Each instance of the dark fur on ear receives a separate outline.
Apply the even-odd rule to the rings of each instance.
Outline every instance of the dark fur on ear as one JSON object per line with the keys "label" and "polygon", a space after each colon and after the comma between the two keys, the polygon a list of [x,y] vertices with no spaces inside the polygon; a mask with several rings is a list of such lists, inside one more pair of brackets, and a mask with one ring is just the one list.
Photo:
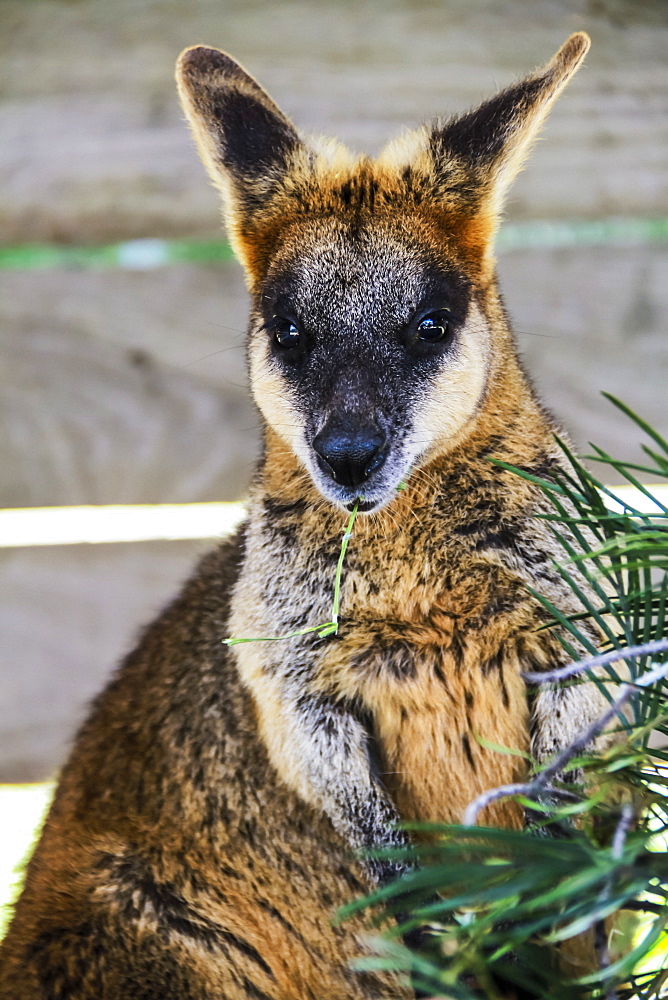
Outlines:
{"label": "dark fur on ear", "polygon": [[240,215],[247,221],[266,204],[283,180],[295,155],[303,146],[295,129],[257,82],[235,61],[219,50],[202,46],[185,49],[178,60],[176,78],[182,103],[190,122],[200,154],[213,181],[222,191],[229,221],[237,222]]}
{"label": "dark fur on ear", "polygon": [[460,240],[477,246],[479,256],[491,261],[493,240],[508,189],[523,165],[552,105],[581,63],[590,45],[589,37],[581,32],[571,36],[546,66],[507,88],[474,110],[446,121],[425,126],[390,143],[381,155],[381,161],[397,170],[415,169],[430,181],[432,202],[447,214],[450,225],[456,224]]}
{"label": "dark fur on ear", "polygon": [[571,36],[545,67],[499,93],[476,109],[435,128],[431,135],[431,151],[437,169],[453,157],[465,160],[474,169],[479,183],[487,175],[496,191],[496,197],[501,198],[521,167],[553,103],[580,64],[590,45],[589,37],[582,32]]}

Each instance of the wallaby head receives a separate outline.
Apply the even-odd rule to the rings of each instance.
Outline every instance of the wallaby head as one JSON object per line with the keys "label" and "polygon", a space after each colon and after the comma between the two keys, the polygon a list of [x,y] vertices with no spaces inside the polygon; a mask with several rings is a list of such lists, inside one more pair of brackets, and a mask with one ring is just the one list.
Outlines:
{"label": "wallaby head", "polygon": [[376,160],[354,156],[334,141],[304,141],[256,81],[225,53],[198,45],[180,56],[177,75],[182,100],[206,167],[221,191],[230,239],[245,269],[252,298],[249,351],[252,393],[268,425],[306,467],[318,491],[332,503],[348,508],[360,497],[362,510],[375,510],[391,499],[408,470],[454,448],[468,435],[486,408],[501,409],[505,382],[519,379],[512,343],[496,289],[492,246],[506,191],[519,169],[550,107],[581,62],[590,44],[586,34],[573,34],[545,67],[460,117],[422,127],[391,142]]}

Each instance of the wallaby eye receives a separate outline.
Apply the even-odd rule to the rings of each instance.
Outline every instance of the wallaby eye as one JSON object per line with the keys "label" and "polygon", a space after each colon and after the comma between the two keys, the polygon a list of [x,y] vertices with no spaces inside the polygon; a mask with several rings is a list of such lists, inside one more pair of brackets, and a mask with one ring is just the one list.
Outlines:
{"label": "wallaby eye", "polygon": [[449,314],[445,311],[438,311],[423,317],[417,325],[417,335],[418,339],[430,343],[434,343],[442,341],[448,338],[451,330],[451,320]]}
{"label": "wallaby eye", "polygon": [[294,349],[300,346],[301,339],[301,335],[299,330],[295,323],[290,320],[282,318],[277,318],[272,322],[274,341],[279,348],[287,350]]}

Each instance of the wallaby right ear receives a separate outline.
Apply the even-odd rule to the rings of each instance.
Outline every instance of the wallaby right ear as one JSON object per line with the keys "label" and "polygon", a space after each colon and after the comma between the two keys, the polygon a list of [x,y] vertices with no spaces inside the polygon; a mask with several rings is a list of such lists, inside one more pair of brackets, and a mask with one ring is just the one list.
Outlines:
{"label": "wallaby right ear", "polygon": [[257,82],[226,54],[219,50],[202,46],[185,49],[177,63],[176,78],[182,105],[191,125],[200,155],[213,181],[221,189],[229,235],[243,261],[245,254],[239,239],[280,186],[295,155],[304,147],[295,129]]}

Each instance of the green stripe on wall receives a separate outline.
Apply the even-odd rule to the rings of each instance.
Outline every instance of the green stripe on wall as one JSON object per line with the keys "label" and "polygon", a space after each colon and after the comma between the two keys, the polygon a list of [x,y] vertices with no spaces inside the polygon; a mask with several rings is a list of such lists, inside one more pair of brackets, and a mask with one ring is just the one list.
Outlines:
{"label": "green stripe on wall", "polygon": [[[225,239],[205,241],[145,238],[100,246],[62,246],[51,244],[26,244],[0,247],[0,270],[91,269],[108,269],[149,270],[180,263],[207,264],[229,261],[234,255]],[[586,246],[611,246],[626,247],[641,246],[668,241],[668,218],[610,218],[593,221],[536,221],[504,224],[499,234],[497,244],[500,251],[532,248],[543,249]]]}
{"label": "green stripe on wall", "polygon": [[497,241],[499,250],[534,248],[546,248],[611,245],[621,247],[639,246],[668,241],[668,217],[650,219],[614,217],[590,221],[534,221],[523,223],[508,223],[502,226]]}
{"label": "green stripe on wall", "polygon": [[178,263],[208,264],[232,259],[233,253],[228,243],[224,240],[204,241],[168,240],[147,238],[100,246],[61,246],[50,244],[28,244],[0,247],[0,269],[8,270],[83,269],[103,269],[116,268],[132,270],[149,270]]}

